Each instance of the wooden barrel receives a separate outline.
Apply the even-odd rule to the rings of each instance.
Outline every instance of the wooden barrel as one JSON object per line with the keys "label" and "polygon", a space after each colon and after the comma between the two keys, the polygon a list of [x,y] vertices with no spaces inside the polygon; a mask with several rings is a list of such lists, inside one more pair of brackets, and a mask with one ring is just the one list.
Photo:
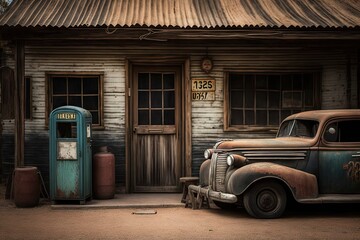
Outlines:
{"label": "wooden barrel", "polygon": [[35,167],[19,167],[15,169],[13,179],[13,194],[15,205],[18,207],[34,207],[38,205],[40,196],[40,182],[38,169]]}
{"label": "wooden barrel", "polygon": [[99,199],[109,199],[114,198],[115,192],[115,157],[113,153],[109,152],[107,147],[102,147],[99,152],[94,155],[93,160],[93,192],[94,198]]}

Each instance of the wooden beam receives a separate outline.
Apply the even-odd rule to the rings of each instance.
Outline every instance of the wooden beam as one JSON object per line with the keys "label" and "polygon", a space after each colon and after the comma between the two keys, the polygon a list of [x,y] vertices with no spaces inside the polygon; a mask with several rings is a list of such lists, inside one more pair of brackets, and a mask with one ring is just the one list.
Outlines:
{"label": "wooden beam", "polygon": [[25,85],[24,81],[25,69],[25,60],[24,45],[24,41],[18,40],[15,45],[15,94],[14,98],[15,108],[15,167],[24,166],[24,150],[25,124],[24,120],[25,110],[25,100],[24,102],[25,94]]}
{"label": "wooden beam", "polygon": [[191,86],[191,65],[189,57],[185,62],[184,77],[184,86],[183,88],[185,92],[183,95],[184,110],[183,110],[185,125],[184,123],[185,133],[185,140],[184,144],[185,154],[185,175],[183,176],[192,176],[192,119]]}
{"label": "wooden beam", "polygon": [[357,84],[357,108],[360,108],[360,48],[358,48],[357,57]]}

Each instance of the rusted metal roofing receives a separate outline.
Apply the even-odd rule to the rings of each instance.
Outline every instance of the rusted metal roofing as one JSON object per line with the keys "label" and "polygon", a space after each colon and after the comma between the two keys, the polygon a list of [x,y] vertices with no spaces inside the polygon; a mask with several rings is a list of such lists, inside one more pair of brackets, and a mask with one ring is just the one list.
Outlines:
{"label": "rusted metal roofing", "polygon": [[315,28],[319,27],[344,28],[360,27],[360,0],[14,0],[7,12],[4,13],[0,20],[0,26],[45,27],[146,27],[206,28],[231,27],[243,28],[248,27],[283,27],[287,28],[296,27]]}

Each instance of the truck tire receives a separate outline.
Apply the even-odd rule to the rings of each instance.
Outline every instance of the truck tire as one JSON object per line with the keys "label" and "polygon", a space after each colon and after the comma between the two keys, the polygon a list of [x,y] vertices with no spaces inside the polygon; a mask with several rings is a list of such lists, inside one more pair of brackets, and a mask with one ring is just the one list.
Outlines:
{"label": "truck tire", "polygon": [[278,183],[274,181],[267,182],[263,181],[264,182],[257,183],[247,191],[244,195],[243,203],[246,210],[248,214],[256,218],[264,218],[268,219],[273,218],[277,218],[281,216],[285,210],[286,206],[287,198],[286,193],[283,187]]}

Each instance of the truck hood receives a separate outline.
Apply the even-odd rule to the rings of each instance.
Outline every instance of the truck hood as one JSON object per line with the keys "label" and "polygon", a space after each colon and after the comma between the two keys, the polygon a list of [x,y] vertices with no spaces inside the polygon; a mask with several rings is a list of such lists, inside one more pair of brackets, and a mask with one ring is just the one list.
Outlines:
{"label": "truck hood", "polygon": [[261,139],[245,139],[227,140],[221,141],[216,145],[216,149],[250,149],[254,148],[259,149],[281,149],[304,148],[308,148],[314,145],[314,139],[310,139],[294,137],[285,137],[283,138]]}

